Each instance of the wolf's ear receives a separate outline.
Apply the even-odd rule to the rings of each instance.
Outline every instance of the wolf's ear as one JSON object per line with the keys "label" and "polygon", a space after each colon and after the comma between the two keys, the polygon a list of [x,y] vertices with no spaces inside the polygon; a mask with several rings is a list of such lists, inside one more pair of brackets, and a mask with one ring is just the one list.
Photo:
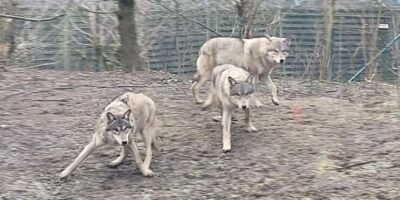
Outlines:
{"label": "wolf's ear", "polygon": [[231,86],[233,86],[237,84],[237,81],[233,78],[230,76],[229,75],[228,80]]}
{"label": "wolf's ear", "polygon": [[290,40],[291,39],[285,38],[282,40],[284,41],[282,42],[288,46],[290,45]]}
{"label": "wolf's ear", "polygon": [[254,78],[253,74],[249,74],[249,75],[246,80],[246,82],[252,84],[254,80]]}
{"label": "wolf's ear", "polygon": [[288,46],[290,46],[290,43],[296,39],[290,36],[289,36],[287,38],[286,36],[283,40],[283,43],[287,45]]}
{"label": "wolf's ear", "polygon": [[128,120],[129,120],[129,115],[130,117],[131,110],[130,109],[128,110],[124,113],[122,118]]}
{"label": "wolf's ear", "polygon": [[272,41],[271,36],[268,34],[263,35],[266,37],[264,38],[267,38],[271,43]]}
{"label": "wolf's ear", "polygon": [[107,112],[106,116],[109,123],[110,122],[111,122],[115,120],[116,119],[114,115],[110,112]]}

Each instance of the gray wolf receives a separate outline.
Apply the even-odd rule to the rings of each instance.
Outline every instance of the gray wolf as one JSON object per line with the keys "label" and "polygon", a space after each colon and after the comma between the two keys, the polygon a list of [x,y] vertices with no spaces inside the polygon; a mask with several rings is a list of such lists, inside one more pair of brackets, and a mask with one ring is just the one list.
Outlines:
{"label": "gray wolf", "polygon": [[[155,136],[156,123],[156,105],[150,98],[142,94],[137,94],[130,92],[128,92],[118,97],[107,106],[105,108],[97,122],[92,140],[83,150],[79,155],[59,176],[63,178],[67,177],[72,174],[77,167],[94,151],[100,147],[106,145],[120,146],[122,149],[120,156],[109,164],[109,166],[114,167],[119,166],[127,156],[129,152],[133,153],[134,159],[143,176],[150,176],[154,174],[149,168],[152,157],[152,146],[157,150],[158,146]],[[145,144],[145,160],[143,161],[133,137],[139,132]]]}
{"label": "gray wolf", "polygon": [[256,100],[254,96],[255,93],[254,78],[251,74],[244,69],[230,64],[225,64],[214,67],[211,78],[212,82],[211,91],[202,108],[204,110],[213,105],[219,107],[222,117],[221,121],[223,137],[223,152],[227,152],[231,150],[231,121],[232,115],[235,109],[242,109],[244,112],[245,120],[248,132],[257,131],[257,130],[253,125],[250,119],[250,107],[254,104]]}
{"label": "gray wolf", "polygon": [[198,97],[198,90],[205,82],[211,78],[212,72],[216,65],[226,64],[230,64],[241,67],[255,75],[256,82],[261,81],[265,83],[270,91],[272,96],[272,101],[275,105],[279,105],[280,103],[277,96],[277,89],[270,76],[275,66],[284,63],[288,53],[289,44],[287,38],[271,37],[267,35],[264,37],[249,39],[245,39],[221,37],[211,39],[203,44],[199,52],[199,56],[197,60],[197,71],[194,76],[194,81],[191,87],[192,94],[195,102],[202,105],[203,101]]}

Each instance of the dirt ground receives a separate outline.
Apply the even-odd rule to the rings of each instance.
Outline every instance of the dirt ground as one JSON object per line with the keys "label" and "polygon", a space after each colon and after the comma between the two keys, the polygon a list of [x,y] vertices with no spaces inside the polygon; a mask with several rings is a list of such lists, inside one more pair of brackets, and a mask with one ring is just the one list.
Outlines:
{"label": "dirt ground", "polygon": [[[23,199],[315,199],[400,199],[400,119],[399,90],[394,86],[382,83],[362,84],[353,84],[342,90],[339,84],[285,79],[274,79],[279,89],[279,94],[282,105],[274,107],[263,87],[261,98],[265,106],[254,111],[253,120],[258,132],[250,133],[244,132],[243,113],[237,112],[239,123],[233,125],[232,152],[224,154],[221,149],[221,136],[219,124],[210,119],[218,114],[217,110],[201,111],[193,102],[189,91],[190,79],[164,73],[147,71],[130,74],[119,72],[69,72],[14,69],[0,72],[0,178],[0,198],[4,200]],[[119,155],[114,147],[105,147],[93,154],[75,171],[74,176],[62,181],[56,175],[72,162],[91,138],[95,122],[106,104],[125,91],[141,92],[151,97],[158,104],[160,125],[158,132],[162,142],[163,150],[154,156],[151,168],[156,176],[148,178],[141,175],[130,157],[117,169],[108,168],[106,164]]]}

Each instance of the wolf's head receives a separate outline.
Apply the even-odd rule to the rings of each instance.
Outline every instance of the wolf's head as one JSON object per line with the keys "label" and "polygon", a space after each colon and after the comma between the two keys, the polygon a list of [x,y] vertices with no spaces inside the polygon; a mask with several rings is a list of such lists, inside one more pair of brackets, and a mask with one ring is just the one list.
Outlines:
{"label": "wolf's head", "polygon": [[289,54],[289,42],[287,38],[272,37],[268,35],[265,35],[266,39],[267,37],[268,43],[265,47],[267,49],[264,49],[266,55],[265,55],[268,62],[276,64],[280,64],[284,63],[286,58]]}
{"label": "wolf's head", "polygon": [[254,76],[250,75],[249,76],[245,81],[237,81],[229,75],[228,79],[230,86],[230,95],[232,103],[233,103],[238,106],[239,109],[246,109],[250,107],[251,98],[254,93],[255,89],[253,83],[253,77]]}
{"label": "wolf's head", "polygon": [[127,110],[122,116],[118,116],[113,114],[110,112],[106,113],[107,121],[106,131],[112,134],[116,140],[118,144],[122,145],[126,145],[129,141],[129,135],[133,127],[133,125],[131,124],[129,116],[130,116],[131,110]]}

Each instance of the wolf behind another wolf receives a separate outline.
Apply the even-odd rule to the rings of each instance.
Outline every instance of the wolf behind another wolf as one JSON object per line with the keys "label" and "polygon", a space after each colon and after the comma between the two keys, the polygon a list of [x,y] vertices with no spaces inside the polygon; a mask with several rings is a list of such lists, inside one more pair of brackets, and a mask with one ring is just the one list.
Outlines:
{"label": "wolf behind another wolf", "polygon": [[[127,156],[129,152],[133,153],[136,164],[144,176],[150,176],[154,174],[149,168],[152,157],[152,145],[156,150],[158,147],[155,130],[156,128],[156,105],[150,98],[142,94],[138,94],[127,92],[117,98],[106,107],[100,117],[96,125],[94,134],[92,140],[79,155],[59,176],[63,178],[70,176],[81,163],[94,151],[100,147],[109,144],[107,145],[121,146],[122,150],[120,156],[109,164],[112,167],[118,166]],[[134,140],[134,136],[136,133],[140,133],[145,143],[145,160],[143,161]]]}
{"label": "wolf behind another wolf", "polygon": [[255,75],[256,82],[260,81],[265,82],[272,95],[272,101],[276,106],[280,103],[277,96],[277,89],[270,76],[275,66],[284,62],[288,54],[288,49],[289,47],[288,40],[284,38],[266,36],[261,38],[245,39],[220,37],[211,39],[205,43],[204,43],[199,52],[199,57],[197,60],[197,71],[194,77],[194,81],[191,87],[193,97],[196,103],[200,104],[204,102],[199,98],[198,93],[199,88],[208,80],[211,78],[212,71],[217,65],[230,64],[243,68]]}

